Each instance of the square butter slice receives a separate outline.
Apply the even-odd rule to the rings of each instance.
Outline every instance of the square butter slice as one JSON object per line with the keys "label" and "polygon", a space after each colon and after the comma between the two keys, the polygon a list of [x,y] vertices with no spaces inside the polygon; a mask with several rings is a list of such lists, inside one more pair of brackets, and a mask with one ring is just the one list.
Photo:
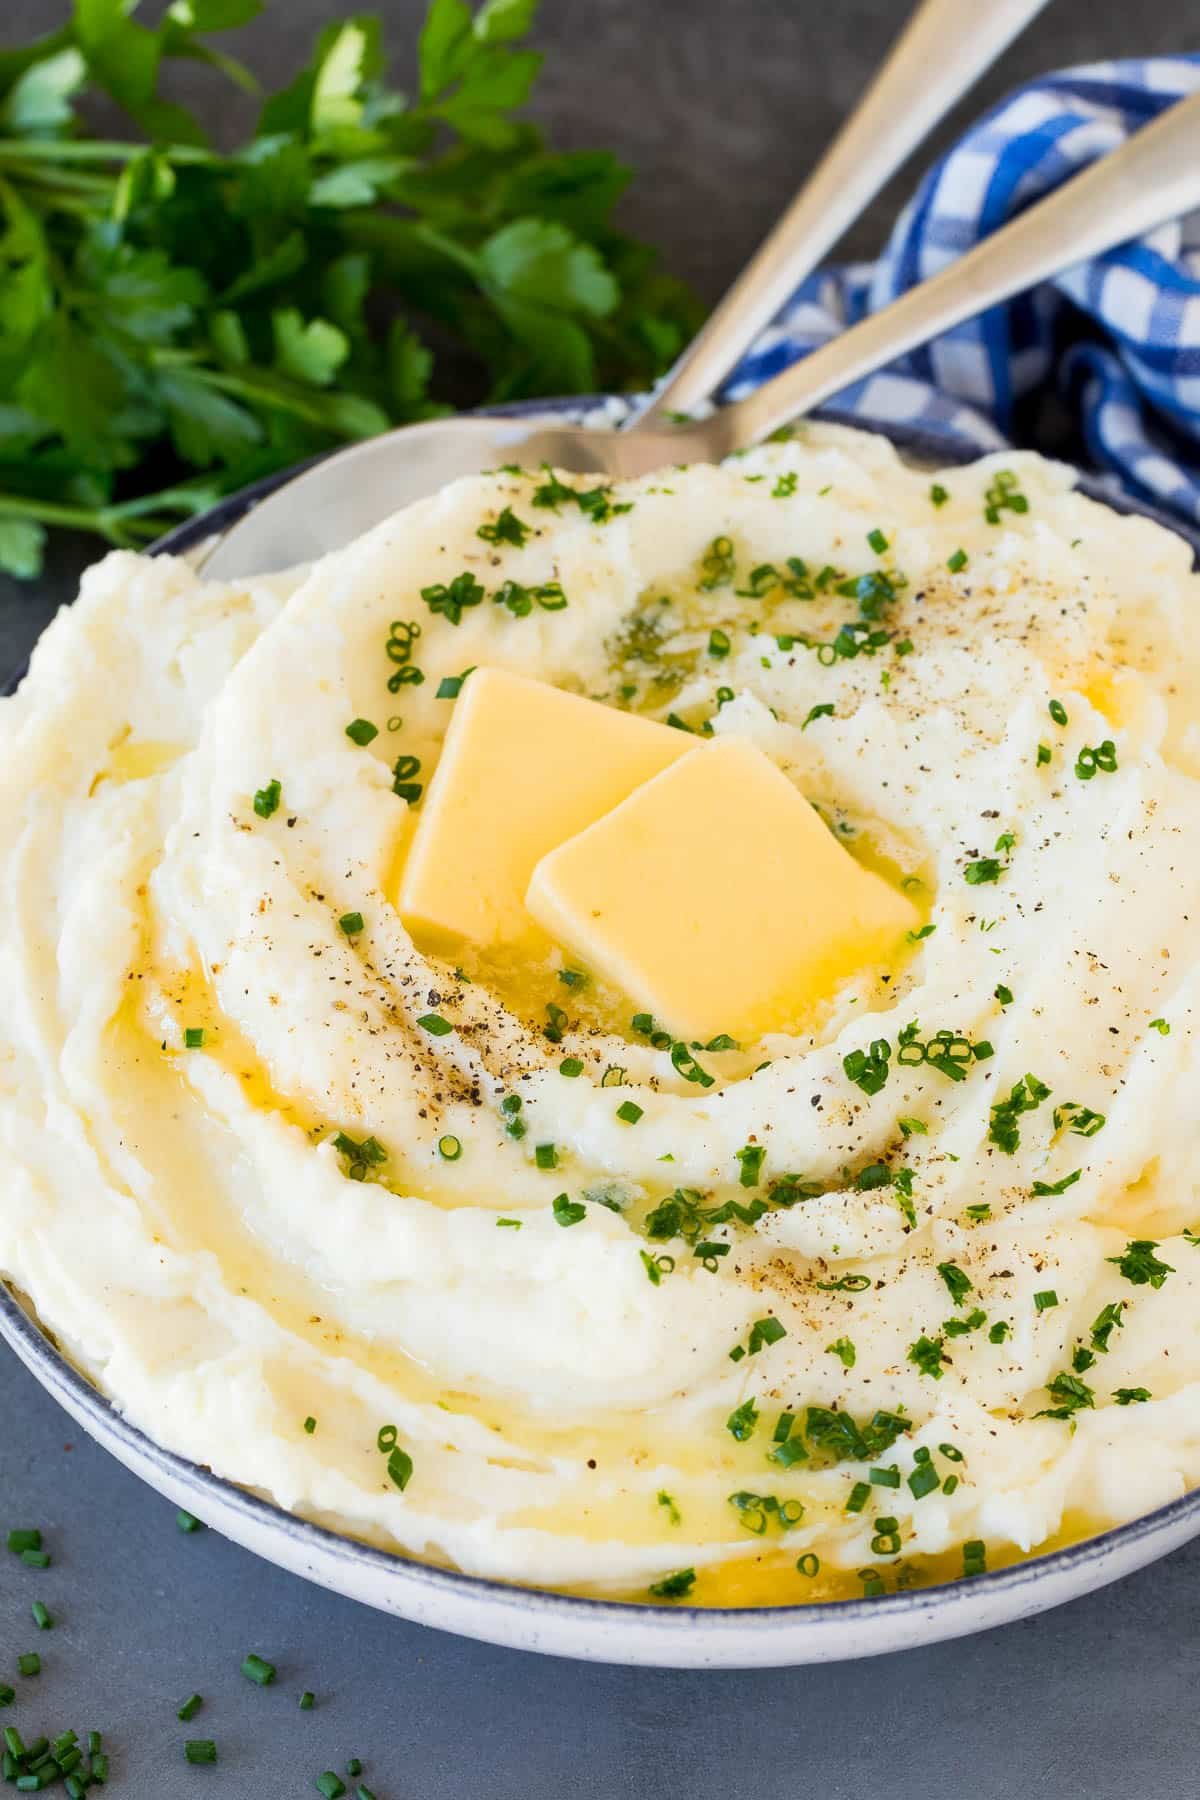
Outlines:
{"label": "square butter slice", "polygon": [[862,868],[835,839],[810,804],[768,757],[748,742],[730,739],[692,750],[587,829],[547,854],[534,870],[527,897],[528,909],[549,934],[679,1037],[703,1042],[725,1031],[741,1041],[798,1025],[858,969],[887,960],[918,916],[914,907],[879,876]]}
{"label": "square butter slice", "polygon": [[691,748],[687,734],[499,668],[473,670],[456,702],[440,759],[429,786],[400,883],[397,908],[419,942],[432,949],[472,945],[483,951],[543,948],[545,941],[526,909],[525,896],[535,864],[546,852],[584,829]]}

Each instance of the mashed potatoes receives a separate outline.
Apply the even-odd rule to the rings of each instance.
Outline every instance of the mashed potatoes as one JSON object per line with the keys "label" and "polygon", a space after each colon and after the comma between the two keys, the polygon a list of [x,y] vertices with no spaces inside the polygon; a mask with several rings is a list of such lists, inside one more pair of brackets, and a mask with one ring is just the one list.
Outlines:
{"label": "mashed potatoes", "polygon": [[[725,466],[676,471],[576,501],[582,482],[511,471],[459,482],[291,581],[206,586],[179,562],[110,555],[43,639],[21,692],[0,709],[3,1015],[0,1019],[0,1266],[72,1357],[137,1424],[173,1449],[342,1531],[491,1577],[627,1596],[761,1604],[875,1590],[984,1567],[1158,1506],[1200,1480],[1196,993],[1200,963],[1200,587],[1184,543],[1074,495],[1068,470],[1014,455],[931,476],[904,468],[883,440],[813,428]],[[800,1032],[692,1050],[708,1086],[614,993],[563,957],[436,959],[416,949],[394,906],[405,855],[464,670],[498,665],[698,732],[749,739],[797,784],[852,853],[914,900],[922,923],[892,962],[857,972]],[[435,601],[468,573],[484,598],[460,607]]]}

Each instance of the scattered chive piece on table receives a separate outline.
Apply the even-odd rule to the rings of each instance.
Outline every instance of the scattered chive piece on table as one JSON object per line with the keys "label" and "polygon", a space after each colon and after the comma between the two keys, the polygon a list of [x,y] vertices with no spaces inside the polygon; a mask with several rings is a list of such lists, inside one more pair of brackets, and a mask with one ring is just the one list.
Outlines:
{"label": "scattered chive piece on table", "polygon": [[42,1546],[42,1538],[40,1530],[33,1528],[24,1529],[16,1528],[9,1531],[7,1538],[7,1547],[11,1552],[19,1554],[27,1550],[40,1550]]}
{"label": "scattered chive piece on table", "polygon": [[346,1773],[354,1779],[361,1774],[363,1766],[361,1760],[355,1757],[348,1760],[346,1767]]}
{"label": "scattered chive piece on table", "polygon": [[217,1763],[217,1748],[214,1740],[186,1740],[184,1746],[184,1753],[187,1763],[195,1765]]}
{"label": "scattered chive piece on table", "polygon": [[44,1569],[49,1567],[51,1563],[50,1554],[44,1550],[27,1549],[21,1552],[21,1559],[25,1566],[38,1569]]}
{"label": "scattered chive piece on table", "polygon": [[203,1698],[199,1693],[194,1693],[182,1703],[177,1712],[177,1717],[180,1721],[187,1722],[191,1720],[203,1705]]}
{"label": "scattered chive piece on table", "polygon": [[338,1775],[332,1771],[326,1771],[316,1778],[315,1787],[325,1800],[340,1800],[346,1795],[348,1790]]}
{"label": "scattered chive piece on table", "polygon": [[54,1622],[52,1617],[43,1602],[36,1600],[31,1605],[31,1615],[36,1626],[41,1630],[47,1630],[52,1628]]}
{"label": "scattered chive piece on table", "polygon": [[175,1521],[178,1529],[185,1534],[190,1534],[204,1529],[202,1522],[189,1512],[184,1509],[180,1509],[176,1512]]}
{"label": "scattered chive piece on table", "polygon": [[304,1690],[300,1696],[299,1701],[299,1709],[305,1711],[312,1710],[315,1705],[315,1694],[310,1690]]}
{"label": "scattered chive piece on table", "polygon": [[276,1679],[277,1671],[276,1667],[256,1654],[251,1652],[243,1661],[240,1666],[241,1673],[249,1680],[261,1686],[269,1685]]}
{"label": "scattered chive piece on table", "polygon": [[35,1652],[29,1652],[18,1656],[17,1661],[18,1670],[22,1676],[29,1677],[39,1675],[41,1668],[40,1656]]}

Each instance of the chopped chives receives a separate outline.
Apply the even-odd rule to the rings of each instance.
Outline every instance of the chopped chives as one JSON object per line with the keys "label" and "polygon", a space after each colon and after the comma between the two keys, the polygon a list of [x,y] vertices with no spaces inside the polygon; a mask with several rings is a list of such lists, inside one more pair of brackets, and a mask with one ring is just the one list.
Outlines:
{"label": "chopped chives", "polygon": [[445,1135],[438,1140],[437,1150],[444,1161],[458,1161],[462,1154],[462,1144],[459,1138],[453,1135]]}
{"label": "chopped chives", "polygon": [[328,1800],[340,1800],[347,1794],[348,1790],[337,1774],[332,1771],[326,1771],[316,1778],[315,1785],[318,1792]]}
{"label": "chopped chives", "polygon": [[15,1698],[15,1689],[9,1685],[5,1684],[0,1684],[0,1706],[6,1706],[12,1703]]}
{"label": "chopped chives", "polygon": [[631,1125],[636,1124],[643,1116],[643,1109],[630,1099],[622,1103],[617,1109],[616,1116],[624,1122]]}
{"label": "chopped chives", "polygon": [[204,1046],[205,1038],[205,1029],[201,1027],[186,1027],[184,1033],[184,1043],[186,1049],[199,1049]]}
{"label": "chopped chives", "polygon": [[44,1569],[50,1566],[51,1562],[50,1554],[43,1550],[28,1549],[21,1552],[21,1560],[26,1566],[38,1569]]}
{"label": "chopped chives", "polygon": [[187,1740],[184,1745],[185,1760],[190,1764],[196,1765],[217,1763],[217,1749],[214,1740]]}
{"label": "chopped chives", "polygon": [[505,1228],[520,1229],[522,1224],[522,1220],[506,1217],[501,1217],[496,1220],[496,1226],[499,1228]]}
{"label": "chopped chives", "polygon": [[26,1550],[39,1550],[42,1546],[42,1538],[40,1530],[15,1528],[9,1531],[7,1538],[7,1546],[10,1551],[19,1554]]}
{"label": "chopped chives", "polygon": [[542,1143],[535,1146],[535,1163],[537,1168],[543,1170],[555,1170],[558,1165],[558,1157],[556,1147],[553,1143]]}
{"label": "chopped chives", "polygon": [[714,628],[710,633],[708,644],[708,653],[714,657],[725,657],[730,653],[731,641],[727,632],[719,628]]}
{"label": "chopped chives", "polygon": [[961,548],[957,548],[947,561],[947,569],[953,573],[958,573],[967,566],[968,558],[967,553]]}
{"label": "chopped chives", "polygon": [[91,1775],[94,1782],[104,1786],[108,1778],[109,1766],[107,1754],[103,1753],[93,1753],[91,1760]]}
{"label": "chopped chives", "polygon": [[204,1528],[201,1521],[185,1509],[179,1509],[176,1514],[175,1521],[178,1529],[185,1534],[191,1534]]}
{"label": "chopped chives", "polygon": [[583,1072],[584,1064],[580,1059],[573,1057],[564,1058],[559,1067],[559,1073],[563,1076],[569,1078],[576,1078]]}
{"label": "chopped chives", "polygon": [[562,1227],[572,1226],[582,1221],[587,1210],[583,1203],[571,1202],[566,1192],[555,1197],[551,1206],[555,1220]]}
{"label": "chopped chives", "polygon": [[361,1760],[355,1757],[348,1760],[346,1767],[347,1776],[356,1777],[361,1774],[363,1766]]}
{"label": "chopped chives", "polygon": [[40,1656],[35,1652],[30,1652],[18,1656],[17,1661],[18,1670],[22,1676],[29,1677],[35,1676],[41,1672],[41,1663]]}
{"label": "chopped chives", "polygon": [[849,1513],[861,1513],[870,1497],[870,1486],[865,1482],[859,1481],[854,1484],[847,1499],[844,1510]]}
{"label": "chopped chives", "polygon": [[1034,1293],[1033,1298],[1035,1308],[1039,1313],[1057,1307],[1059,1303],[1057,1294],[1055,1290],[1042,1290]]}
{"label": "chopped chives", "polygon": [[31,1605],[31,1615],[36,1626],[41,1630],[51,1629],[53,1625],[53,1619],[43,1602],[36,1600]]}
{"label": "chopped chives", "polygon": [[275,1666],[254,1653],[250,1653],[243,1661],[240,1666],[241,1673],[248,1679],[261,1687],[273,1683],[276,1678],[277,1670]]}
{"label": "chopped chives", "polygon": [[88,1735],[88,1751],[89,1755],[94,1757],[101,1752],[102,1746],[102,1735],[99,1731],[91,1730]]}
{"label": "chopped chives", "polygon": [[299,1701],[299,1710],[312,1710],[315,1704],[315,1694],[310,1690],[306,1690],[302,1692]]}
{"label": "chopped chives", "polygon": [[355,1800],[376,1800],[376,1796],[365,1785],[359,1784],[355,1791]]}
{"label": "chopped chives", "polygon": [[364,916],[358,911],[344,913],[338,920],[340,930],[347,936],[358,935],[364,930]]}
{"label": "chopped chives", "polygon": [[867,541],[871,549],[878,555],[884,554],[889,547],[888,540],[880,528],[874,528],[867,536]]}
{"label": "chopped chives", "polygon": [[1068,715],[1065,707],[1062,702],[1057,699],[1052,699],[1048,705],[1049,715],[1055,723],[1064,727],[1068,721]]}
{"label": "chopped chives", "polygon": [[417,1026],[426,1031],[431,1035],[439,1037],[450,1034],[454,1028],[450,1022],[436,1012],[420,1016],[416,1021]]}
{"label": "chopped chives", "polygon": [[929,490],[929,499],[934,506],[939,508],[947,502],[949,498],[948,491],[939,483],[933,483]]}
{"label": "chopped chives", "polygon": [[182,1703],[177,1712],[177,1718],[184,1722],[190,1721],[200,1709],[203,1704],[203,1697],[198,1693],[194,1693]]}
{"label": "chopped chives", "polygon": [[303,1428],[306,1434],[311,1435],[314,1433],[317,1427],[317,1421],[314,1416],[310,1415],[304,1421]]}
{"label": "chopped chives", "polygon": [[378,728],[368,720],[361,718],[356,718],[345,729],[345,735],[358,746],[363,747],[370,743],[378,734]]}

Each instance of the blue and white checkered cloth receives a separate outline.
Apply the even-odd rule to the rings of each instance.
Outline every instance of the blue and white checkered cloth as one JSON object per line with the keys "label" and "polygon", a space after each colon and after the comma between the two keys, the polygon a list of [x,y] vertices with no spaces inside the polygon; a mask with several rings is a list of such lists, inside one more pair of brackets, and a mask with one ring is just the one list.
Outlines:
{"label": "blue and white checkered cloth", "polygon": [[[1048,423],[1057,431],[1049,446],[1106,472],[1131,494],[1200,523],[1200,213],[1133,242],[968,323],[837,396],[836,407],[871,421],[932,428],[982,450],[1013,443],[1046,449]],[[1114,147],[1169,105],[1200,87],[1200,55],[1097,64],[1052,74],[1012,94],[981,119],[929,173],[897,222],[879,263],[835,268],[810,276],[734,372],[724,397],[735,398],[944,266],[1023,208]],[[1074,442],[1063,445],[1064,412],[1075,423]]]}

